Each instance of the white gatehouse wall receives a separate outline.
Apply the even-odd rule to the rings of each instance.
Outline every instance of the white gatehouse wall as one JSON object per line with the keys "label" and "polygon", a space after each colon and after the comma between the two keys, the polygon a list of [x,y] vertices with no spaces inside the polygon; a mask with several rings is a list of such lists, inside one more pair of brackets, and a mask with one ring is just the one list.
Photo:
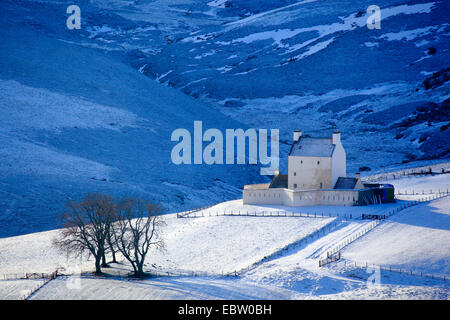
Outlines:
{"label": "white gatehouse wall", "polygon": [[260,204],[273,205],[298,206],[315,206],[319,205],[342,206],[352,206],[358,204],[359,190],[326,189],[310,190],[294,190],[282,188],[262,189],[252,189],[250,188],[243,191],[243,203],[246,204],[262,205]]}

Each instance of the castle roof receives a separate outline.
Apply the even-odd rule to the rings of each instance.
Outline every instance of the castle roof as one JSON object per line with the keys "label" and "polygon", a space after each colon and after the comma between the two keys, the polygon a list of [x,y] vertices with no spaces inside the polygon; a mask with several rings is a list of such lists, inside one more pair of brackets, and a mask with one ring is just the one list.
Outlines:
{"label": "castle roof", "polygon": [[288,175],[282,174],[275,176],[270,184],[269,188],[288,188]]}
{"label": "castle roof", "polygon": [[356,178],[344,177],[339,177],[335,184],[334,189],[354,189],[357,183],[357,179]]}
{"label": "castle roof", "polygon": [[289,156],[294,156],[317,157],[331,157],[336,146],[332,142],[332,138],[315,138],[307,136],[302,136],[295,142],[293,144],[290,151]]}

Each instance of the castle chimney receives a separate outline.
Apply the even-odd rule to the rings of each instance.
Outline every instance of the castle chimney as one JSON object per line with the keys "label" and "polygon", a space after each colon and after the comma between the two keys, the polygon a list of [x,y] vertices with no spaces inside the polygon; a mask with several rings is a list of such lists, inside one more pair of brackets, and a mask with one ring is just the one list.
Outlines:
{"label": "castle chimney", "polygon": [[293,134],[293,142],[297,142],[300,138],[302,135],[302,131],[300,130],[295,130]]}
{"label": "castle chimney", "polygon": [[341,142],[341,135],[339,130],[337,130],[333,132],[332,137],[332,144],[336,145],[337,144]]}

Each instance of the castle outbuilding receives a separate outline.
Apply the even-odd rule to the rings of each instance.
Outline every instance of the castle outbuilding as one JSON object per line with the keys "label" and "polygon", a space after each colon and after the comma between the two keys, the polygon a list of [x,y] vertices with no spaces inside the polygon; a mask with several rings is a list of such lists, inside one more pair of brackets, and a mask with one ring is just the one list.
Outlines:
{"label": "castle outbuilding", "polygon": [[245,186],[243,192],[243,204],[277,204],[291,206],[332,205],[363,205],[394,201],[394,190],[392,185],[363,185],[359,172],[353,177],[346,177],[346,154],[341,141],[341,132],[334,131],[331,137],[314,137],[303,135],[301,131],[294,131],[292,144],[288,158],[288,175],[281,175],[277,171],[271,183]]}

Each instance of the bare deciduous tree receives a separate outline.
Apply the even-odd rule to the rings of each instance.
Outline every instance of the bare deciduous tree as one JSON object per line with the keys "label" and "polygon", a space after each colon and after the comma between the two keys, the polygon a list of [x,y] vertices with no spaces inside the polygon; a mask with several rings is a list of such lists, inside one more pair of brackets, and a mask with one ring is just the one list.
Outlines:
{"label": "bare deciduous tree", "polygon": [[84,252],[88,252],[94,257],[96,274],[101,274],[101,261],[107,249],[107,240],[112,222],[116,220],[116,214],[115,205],[111,197],[103,194],[88,194],[84,200],[78,203],[71,202],[67,206],[67,210],[61,217],[63,224],[63,229],[61,229],[59,236],[53,243],[61,250],[73,255],[79,256]]}
{"label": "bare deciduous tree", "polygon": [[161,228],[166,224],[159,215],[162,211],[160,206],[144,200],[130,199],[123,199],[118,207],[118,220],[113,224],[115,244],[120,252],[132,265],[134,272],[134,276],[139,277],[144,277],[145,273],[143,269],[145,260],[150,248],[154,247],[158,249],[164,249],[164,242],[161,236]]}

